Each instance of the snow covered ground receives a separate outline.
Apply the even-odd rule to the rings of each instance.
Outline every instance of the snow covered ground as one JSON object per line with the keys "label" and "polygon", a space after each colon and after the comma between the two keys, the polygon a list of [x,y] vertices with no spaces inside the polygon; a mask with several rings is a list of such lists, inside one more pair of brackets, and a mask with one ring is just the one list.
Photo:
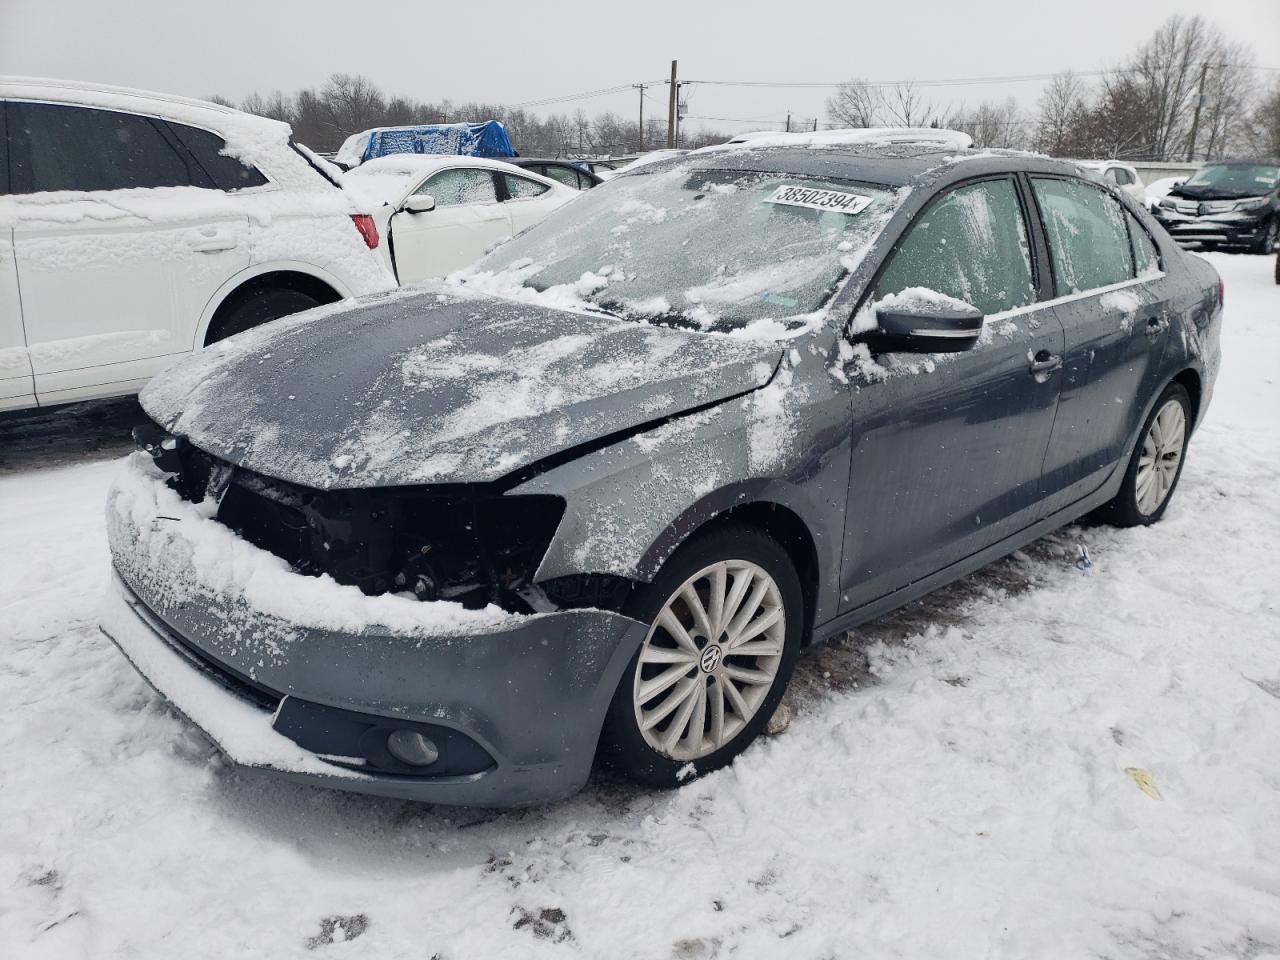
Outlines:
{"label": "snow covered ground", "polygon": [[[115,461],[84,459],[75,439],[62,440],[46,469],[29,429],[0,424],[0,958],[386,957],[829,958],[1280,958],[1280,578],[1280,296],[1269,257],[1212,256],[1226,280],[1225,361],[1208,421],[1193,440],[1180,488],[1164,522],[1148,530],[1073,527],[802,660],[794,691],[795,718],[786,732],[754,747],[732,767],[669,795],[601,781],[562,805],[517,812],[454,811],[320,791],[238,774],[152,694],[95,627],[107,566],[101,505]],[[1077,542],[1088,545],[1092,570],[1075,567]]]}

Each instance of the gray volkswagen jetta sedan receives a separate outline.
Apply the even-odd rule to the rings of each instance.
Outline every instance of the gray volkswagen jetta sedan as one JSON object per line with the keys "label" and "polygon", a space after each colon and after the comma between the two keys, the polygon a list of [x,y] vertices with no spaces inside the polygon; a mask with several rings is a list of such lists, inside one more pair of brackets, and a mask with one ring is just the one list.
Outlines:
{"label": "gray volkswagen jetta sedan", "polygon": [[1218,369],[1222,284],[1208,263],[1180,249],[1141,207],[1068,165],[1033,156],[898,146],[715,149],[644,167],[595,189],[445,282],[315,311],[231,338],[176,364],[141,394],[149,422],[109,495],[108,525],[115,572],[102,627],[149,682],[239,764],[342,789],[446,803],[519,806],[576,791],[597,763],[643,783],[669,786],[727,764],[753,741],[779,704],[799,651],[921,596],[1091,511],[1125,527],[1156,522],[1167,508]]}

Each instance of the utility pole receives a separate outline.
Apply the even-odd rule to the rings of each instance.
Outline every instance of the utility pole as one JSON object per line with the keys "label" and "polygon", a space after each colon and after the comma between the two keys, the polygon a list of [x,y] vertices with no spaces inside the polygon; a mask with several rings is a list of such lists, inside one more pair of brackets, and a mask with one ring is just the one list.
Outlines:
{"label": "utility pole", "polygon": [[644,83],[632,84],[633,88],[638,88],[640,97],[639,100],[639,117],[638,140],[638,152],[644,152],[644,91],[646,86],[645,82]]}
{"label": "utility pole", "polygon": [[1190,134],[1186,161],[1193,162],[1202,105],[1204,101],[1204,91],[1209,64],[1206,60],[1202,65],[1199,78],[1197,97]]}
{"label": "utility pole", "polygon": [[669,84],[669,100],[667,146],[670,150],[676,146],[676,117],[678,84],[677,79],[677,60],[672,60],[671,65],[671,72]]}

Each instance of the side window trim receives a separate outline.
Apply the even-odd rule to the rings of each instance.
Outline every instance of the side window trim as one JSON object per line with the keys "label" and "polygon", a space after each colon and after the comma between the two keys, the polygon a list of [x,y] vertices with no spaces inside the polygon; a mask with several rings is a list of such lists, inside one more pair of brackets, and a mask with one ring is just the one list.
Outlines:
{"label": "side window trim", "polygon": [[1043,303],[1053,299],[1055,290],[1052,263],[1047,237],[1041,221],[1041,213],[1028,176],[1023,170],[1013,176],[1031,246],[1033,278],[1036,286],[1036,303]]}

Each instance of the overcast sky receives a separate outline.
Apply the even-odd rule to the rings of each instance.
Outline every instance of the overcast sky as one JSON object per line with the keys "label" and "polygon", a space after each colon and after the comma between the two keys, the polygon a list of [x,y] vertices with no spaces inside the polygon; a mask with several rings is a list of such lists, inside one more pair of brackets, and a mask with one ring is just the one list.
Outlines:
{"label": "overcast sky", "polygon": [[[218,93],[236,100],[250,92],[317,86],[336,70],[366,74],[385,90],[427,100],[520,102],[663,78],[677,57],[682,80],[827,81],[859,76],[874,80],[967,78],[1097,70],[1116,64],[1171,13],[1203,14],[1233,39],[1251,44],[1258,65],[1280,68],[1280,0],[1074,0],[1067,4],[1019,0],[922,0],[851,3],[846,0],[646,0],[642,2],[515,3],[508,0],[363,0],[0,0],[0,72],[88,80],[197,96]],[[789,110],[798,116],[821,116],[828,89],[721,87],[703,84],[688,89],[690,116],[740,119],[704,123],[735,132],[781,120]],[[933,87],[924,91],[934,102],[973,105],[983,99],[1014,95],[1030,108],[1041,90],[1038,80],[1006,84]],[[639,95],[631,91],[537,108],[541,111],[612,110],[634,116]],[[646,110],[665,114],[666,87],[652,88]],[[1258,72],[1259,82],[1271,84],[1280,72]]]}

